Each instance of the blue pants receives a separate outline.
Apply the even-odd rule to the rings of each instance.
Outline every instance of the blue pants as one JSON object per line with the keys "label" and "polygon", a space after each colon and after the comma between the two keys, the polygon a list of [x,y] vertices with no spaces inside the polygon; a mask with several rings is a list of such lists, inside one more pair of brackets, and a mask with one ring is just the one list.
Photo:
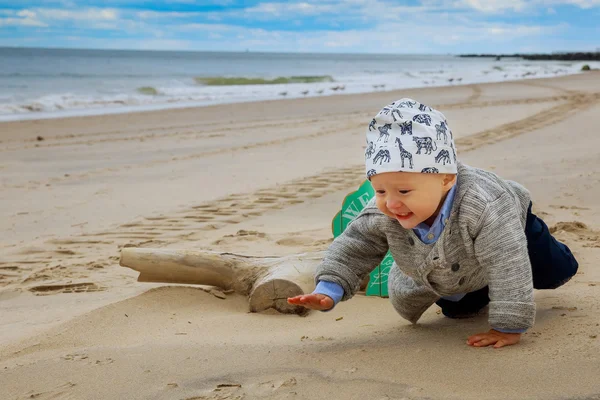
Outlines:
{"label": "blue pants", "polygon": [[[532,267],[533,287],[537,289],[554,289],[563,285],[575,275],[578,269],[578,263],[568,247],[553,237],[544,221],[531,212],[531,203],[530,203],[527,216],[525,232],[528,244],[528,251]],[[456,302],[444,299],[437,300],[436,304],[441,307],[444,315],[453,318],[465,317],[477,312],[489,303],[488,290],[487,286],[479,290],[468,293],[460,300]]]}

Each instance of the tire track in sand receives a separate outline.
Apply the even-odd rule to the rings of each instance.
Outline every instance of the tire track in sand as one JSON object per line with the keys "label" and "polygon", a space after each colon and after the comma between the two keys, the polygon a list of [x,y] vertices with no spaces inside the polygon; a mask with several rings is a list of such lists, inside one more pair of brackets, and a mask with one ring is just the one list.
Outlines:
{"label": "tire track in sand", "polygon": [[[365,125],[363,121],[370,116],[370,113],[351,113],[347,114],[339,114],[312,119],[304,128],[311,133],[264,141],[244,144],[234,147],[212,150],[180,156],[171,156],[167,158],[157,159],[143,163],[127,164],[90,170],[80,173],[74,173],[57,176],[48,179],[19,184],[5,185],[4,188],[34,188],[64,182],[73,182],[77,180],[86,180],[96,176],[111,175],[130,170],[151,167],[170,163],[187,161],[221,154],[230,153],[279,145],[337,134],[345,130],[359,129]],[[434,107],[442,110],[471,108],[476,107],[485,107],[553,102],[564,100],[570,103],[577,100],[582,94],[572,94],[538,98],[490,101],[478,103],[474,103],[469,99],[465,102],[442,105],[433,105]],[[167,133],[163,135],[151,134],[144,139],[138,137],[130,138],[101,139],[101,142],[115,141],[148,140],[157,139],[163,136],[172,137],[178,133]],[[219,129],[208,135],[204,135],[200,132],[186,134],[194,135],[194,139],[204,139],[224,135]],[[319,125],[327,121],[341,123],[333,129],[319,130]],[[265,127],[280,127],[282,123],[259,124]],[[476,89],[475,93],[471,97],[478,98],[481,94],[481,89]],[[344,125],[341,122],[350,120],[355,120]],[[254,124],[246,129],[256,129]]]}
{"label": "tire track in sand", "polygon": [[485,145],[491,144],[511,138],[531,131],[538,130],[561,121],[596,104],[600,99],[600,93],[596,93],[591,95],[581,94],[571,96],[568,102],[552,107],[520,120],[512,122],[490,129],[456,140],[457,150],[461,152],[469,151]]}
{"label": "tire track in sand", "polygon": [[470,104],[474,103],[481,97],[482,91],[481,87],[476,84],[471,86],[471,88],[473,92],[465,101],[466,104]]}

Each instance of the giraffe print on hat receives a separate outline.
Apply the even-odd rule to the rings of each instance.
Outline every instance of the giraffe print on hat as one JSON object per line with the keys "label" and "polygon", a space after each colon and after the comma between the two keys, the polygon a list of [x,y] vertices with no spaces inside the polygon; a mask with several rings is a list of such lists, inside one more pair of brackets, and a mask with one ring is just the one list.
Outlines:
{"label": "giraffe print on hat", "polygon": [[444,115],[440,112],[431,107],[411,99],[404,98],[393,102],[382,108],[376,116],[372,118],[368,126],[365,154],[366,173],[368,178],[383,172],[445,173],[455,174],[457,166],[456,148],[454,142],[453,134]]}

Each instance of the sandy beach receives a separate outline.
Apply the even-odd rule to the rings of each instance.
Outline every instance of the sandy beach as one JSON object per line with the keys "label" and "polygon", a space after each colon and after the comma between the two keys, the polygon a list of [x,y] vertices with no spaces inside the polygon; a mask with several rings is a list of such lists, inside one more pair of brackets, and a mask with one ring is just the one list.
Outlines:
{"label": "sandy beach", "polygon": [[[600,399],[600,137],[600,71],[549,79],[271,101],[113,115],[0,123],[0,399],[475,399]],[[537,315],[535,327],[524,335],[521,344],[500,350],[471,348],[464,343],[469,335],[488,329],[486,316],[460,321],[447,319],[433,305],[415,327],[398,316],[386,298],[359,295],[328,313],[311,312],[305,317],[267,312],[249,314],[247,298],[231,293],[223,300],[194,285],[174,285],[136,282],[137,272],[119,266],[119,251],[125,246],[207,250],[252,255],[285,255],[324,250],[332,240],[331,221],[345,196],[364,181],[363,157],[364,133],[369,121],[383,105],[402,97],[410,97],[443,111],[455,135],[459,160],[524,184],[532,193],[535,211],[573,251],[580,263],[579,274],[557,291],[536,291]]]}

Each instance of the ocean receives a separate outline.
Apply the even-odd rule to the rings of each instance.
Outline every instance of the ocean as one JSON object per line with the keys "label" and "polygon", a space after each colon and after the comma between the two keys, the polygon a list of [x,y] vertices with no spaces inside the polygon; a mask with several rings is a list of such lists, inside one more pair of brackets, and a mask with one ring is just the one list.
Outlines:
{"label": "ocean", "polygon": [[578,73],[584,63],[598,68],[600,63],[585,62],[534,61],[507,58],[497,61],[492,58],[461,58],[449,55],[319,54],[232,52],[197,52],[14,48],[0,48],[0,121],[112,113],[276,99],[321,96],[432,86],[439,86],[543,77]]}

